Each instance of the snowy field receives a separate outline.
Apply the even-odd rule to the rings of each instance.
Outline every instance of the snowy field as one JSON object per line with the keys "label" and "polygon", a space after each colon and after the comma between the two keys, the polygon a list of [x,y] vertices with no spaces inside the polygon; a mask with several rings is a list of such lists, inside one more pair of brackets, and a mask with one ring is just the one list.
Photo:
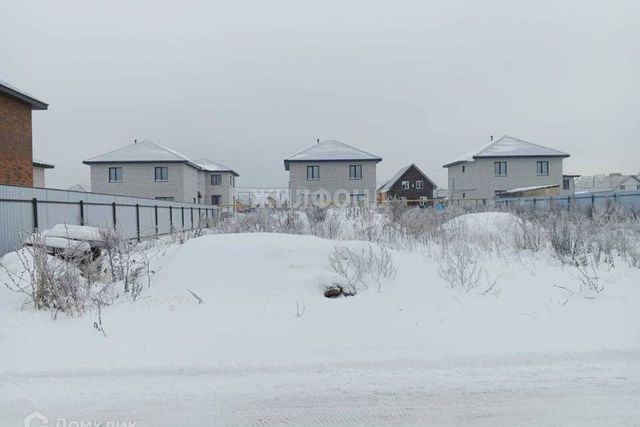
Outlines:
{"label": "snowy field", "polygon": [[489,236],[504,234],[518,220],[509,214],[487,213],[460,217],[439,226],[444,234],[461,229],[485,248],[472,254],[479,267],[476,283],[468,288],[452,286],[443,270],[452,259],[439,252],[440,244],[388,245],[396,275],[362,281],[354,297],[324,298],[325,287],[344,279],[331,268],[329,258],[339,246],[361,254],[380,246],[361,240],[328,239],[310,235],[271,233],[235,233],[206,235],[183,242],[157,241],[151,249],[150,280],[136,300],[114,289],[112,302],[100,310],[104,334],[94,327],[98,314],[95,306],[73,316],[35,310],[22,295],[1,285],[23,269],[16,252],[3,256],[0,276],[0,426],[22,425],[25,416],[37,410],[53,420],[102,421],[136,421],[138,426],[201,425],[535,425],[616,426],[639,425],[640,404],[640,269],[618,256],[589,272],[562,261],[547,248],[537,250],[488,247]]}

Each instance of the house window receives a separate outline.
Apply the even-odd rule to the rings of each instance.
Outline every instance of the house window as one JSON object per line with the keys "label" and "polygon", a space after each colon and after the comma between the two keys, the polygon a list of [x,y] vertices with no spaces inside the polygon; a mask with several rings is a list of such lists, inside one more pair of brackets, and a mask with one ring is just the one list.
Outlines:
{"label": "house window", "polygon": [[211,185],[221,185],[222,178],[221,175],[217,174],[213,174],[212,176],[211,174]]}
{"label": "house window", "polygon": [[495,176],[507,176],[507,162],[495,162],[494,165],[494,170]]}
{"label": "house window", "polygon": [[349,179],[352,180],[361,180],[362,178],[362,165],[350,165],[349,168]]}
{"label": "house window", "polygon": [[637,188],[635,189],[640,190],[640,185],[637,185]]}
{"label": "house window", "polygon": [[350,200],[352,205],[362,206],[367,200],[367,196],[364,194],[350,194]]}
{"label": "house window", "polygon": [[220,195],[212,195],[211,198],[211,204],[214,205],[220,205],[221,197]]}
{"label": "house window", "polygon": [[401,185],[403,190],[406,190],[410,188],[410,184],[409,181],[402,181]]}
{"label": "house window", "polygon": [[625,185],[621,185],[620,188],[620,190],[624,191],[625,189],[626,191],[626,186]]}
{"label": "house window", "polygon": [[549,174],[549,162],[547,161],[537,161],[536,165],[537,175],[540,176],[548,176]]}
{"label": "house window", "polygon": [[109,182],[113,183],[117,183],[122,182],[122,168],[120,167],[110,167],[109,170]]}
{"label": "house window", "polygon": [[315,181],[319,180],[319,166],[307,166],[307,180],[310,181]]}
{"label": "house window", "polygon": [[236,178],[232,175],[230,175],[229,178],[229,184],[232,188],[233,187],[235,183],[235,179],[233,178]]}
{"label": "house window", "polygon": [[462,168],[462,173],[465,173],[466,171],[466,166],[463,165]]}
{"label": "house window", "polygon": [[174,201],[174,197],[170,196],[158,196],[154,198],[157,200],[168,201]]}
{"label": "house window", "polygon": [[427,196],[420,196],[420,202],[419,200],[420,206],[426,206],[428,204],[428,200],[429,200]]}
{"label": "house window", "polygon": [[424,189],[424,181],[422,180],[417,180],[415,186],[416,184],[416,189]]}
{"label": "house window", "polygon": [[569,179],[564,179],[563,182],[563,190],[570,190],[570,183]]}
{"label": "house window", "polygon": [[462,193],[462,198],[465,199],[466,197],[466,193]]}
{"label": "house window", "polygon": [[165,182],[168,181],[168,167],[155,167],[155,181]]}

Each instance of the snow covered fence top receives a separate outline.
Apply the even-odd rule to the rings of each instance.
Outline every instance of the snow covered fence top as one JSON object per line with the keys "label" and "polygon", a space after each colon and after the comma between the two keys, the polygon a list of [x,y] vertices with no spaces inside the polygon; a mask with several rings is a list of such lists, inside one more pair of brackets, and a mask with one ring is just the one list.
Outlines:
{"label": "snow covered fence top", "polygon": [[[214,206],[113,195],[72,191],[0,185],[0,256],[21,247],[26,236],[30,235],[37,229],[55,233],[51,237],[65,238],[69,232],[80,233],[74,226],[89,226],[108,229],[116,228],[120,234],[127,238],[143,238],[169,233],[171,229],[188,230],[197,227],[200,218],[211,218],[219,213]],[[90,234],[85,227],[81,232],[91,241]],[[65,229],[54,228],[58,224],[64,224]]]}

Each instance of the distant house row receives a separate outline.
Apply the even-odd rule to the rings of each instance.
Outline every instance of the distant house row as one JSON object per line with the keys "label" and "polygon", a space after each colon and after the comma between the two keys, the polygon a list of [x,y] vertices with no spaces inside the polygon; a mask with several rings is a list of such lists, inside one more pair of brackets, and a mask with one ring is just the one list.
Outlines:
{"label": "distant house row", "polygon": [[[424,206],[445,195],[451,200],[485,200],[496,198],[530,196],[571,195],[577,192],[624,191],[640,191],[640,176],[615,173],[607,175],[582,176],[564,173],[563,162],[570,154],[506,135],[482,146],[445,164],[448,174],[446,193],[414,163],[401,168],[392,178],[377,186],[377,166],[383,157],[335,140],[318,141],[313,145],[284,159],[284,168],[289,174],[289,202],[296,205],[312,202],[357,204],[398,200],[408,204]],[[150,141],[137,141],[130,145],[83,161],[90,166],[91,190],[100,193],[228,206],[236,206],[236,180],[240,175],[232,169],[208,158],[193,160],[174,150]],[[0,80],[0,184],[6,184],[45,187],[45,170],[53,168],[51,164],[34,160],[32,154],[31,114],[33,110],[47,110],[48,104]],[[74,190],[86,190],[81,186],[74,186]]]}
{"label": "distant house row", "polygon": [[[380,202],[396,199],[412,205],[429,205],[433,200],[438,186],[414,163],[399,170],[392,178],[376,189],[376,165],[382,161],[381,157],[337,141],[322,141],[285,159],[285,170],[289,171],[289,189],[294,203],[303,198],[317,200],[329,194],[339,201],[341,197],[354,202],[371,201],[374,197]],[[453,200],[486,200],[498,197],[510,197],[532,195],[572,195],[575,191],[575,180],[579,175],[563,173],[563,161],[569,154],[506,135],[483,146],[444,165],[448,172],[448,199]]]}
{"label": "distant house row", "polygon": [[205,158],[193,161],[186,156],[176,151],[150,141],[144,140],[89,159],[82,162],[90,166],[91,188],[93,192],[118,195],[124,195],[165,200],[229,206],[235,204],[235,194],[236,178],[240,175],[230,168]]}

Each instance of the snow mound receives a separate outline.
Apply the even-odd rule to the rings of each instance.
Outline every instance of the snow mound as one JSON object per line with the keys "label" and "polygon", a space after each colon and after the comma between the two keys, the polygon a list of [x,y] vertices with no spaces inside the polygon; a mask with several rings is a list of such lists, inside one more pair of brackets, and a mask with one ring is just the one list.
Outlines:
{"label": "snow mound", "polygon": [[462,215],[454,218],[442,226],[443,230],[448,231],[452,231],[462,229],[478,233],[495,234],[503,233],[522,223],[521,219],[512,214],[503,212],[481,212]]}

